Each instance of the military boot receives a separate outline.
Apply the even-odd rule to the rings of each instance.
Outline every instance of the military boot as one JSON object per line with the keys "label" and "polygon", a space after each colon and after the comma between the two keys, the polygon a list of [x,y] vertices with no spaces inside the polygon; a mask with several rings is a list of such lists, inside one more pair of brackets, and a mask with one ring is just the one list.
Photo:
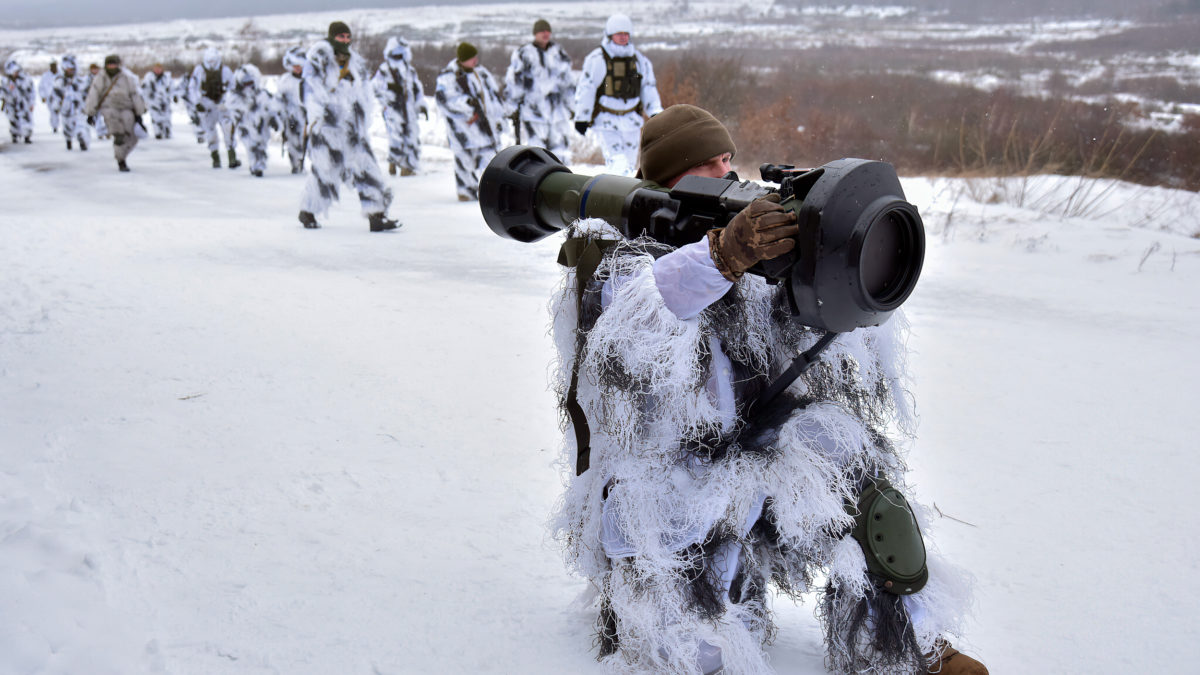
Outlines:
{"label": "military boot", "polygon": [[406,167],[402,167],[400,175],[403,177],[412,176],[416,173],[411,169]]}
{"label": "military boot", "polygon": [[373,213],[368,216],[369,220],[370,231],[375,232],[390,230],[395,229],[400,225],[397,221],[389,219],[384,213]]}
{"label": "military boot", "polygon": [[228,153],[228,168],[235,169],[241,166],[241,162],[237,158],[235,150],[229,148]]}
{"label": "military boot", "polygon": [[397,172],[397,167],[395,163],[389,162],[389,168],[388,166],[389,175],[395,176]]}
{"label": "military boot", "polygon": [[79,147],[80,151],[88,151],[88,145],[81,136],[79,139]]}
{"label": "military boot", "polygon": [[68,139],[67,141],[66,139],[66,147],[68,151],[72,150],[72,141]]}
{"label": "military boot", "polygon": [[221,168],[219,152],[215,150],[211,152],[212,163],[212,167],[217,169]]}
{"label": "military boot", "polygon": [[126,160],[118,160],[118,168],[120,172],[129,172],[130,170],[125,161]]}
{"label": "military boot", "polygon": [[310,212],[301,210],[299,214],[299,220],[306,229],[317,229],[321,227],[316,220],[314,214]]}
{"label": "military boot", "polygon": [[932,661],[927,673],[937,675],[989,675],[988,669],[980,662],[958,651],[950,643],[945,643],[945,647],[937,661]]}

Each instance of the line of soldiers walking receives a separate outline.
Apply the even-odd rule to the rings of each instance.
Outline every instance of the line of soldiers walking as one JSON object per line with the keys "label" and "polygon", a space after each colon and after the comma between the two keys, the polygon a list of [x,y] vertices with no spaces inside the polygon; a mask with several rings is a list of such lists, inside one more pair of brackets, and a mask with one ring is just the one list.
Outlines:
{"label": "line of soldiers walking", "polygon": [[[239,141],[246,147],[250,175],[261,177],[266,168],[268,141],[279,131],[293,174],[303,174],[306,157],[310,170],[298,220],[307,228],[315,228],[345,183],[354,187],[373,232],[399,226],[385,214],[393,198],[369,144],[368,122],[378,102],[388,135],[387,173],[408,177],[420,171],[420,117],[428,121],[430,113],[407,40],[394,36],[386,42],[382,64],[370,75],[365,59],[353,48],[350,29],[344,22],[332,22],[326,38],[307,48],[292,46],[282,57],[284,73],[275,78],[273,94],[260,70],[252,63],[231,69],[215,48],[208,48],[190,74],[175,78],[158,63],[140,80],[114,56],[106,58],[106,73],[78,74],[76,56],[67,54],[43,75],[37,88],[14,59],[6,62],[2,98],[14,142],[32,143],[32,112],[37,96],[48,106],[52,130],[62,129],[68,148],[89,149],[92,125],[102,138],[111,133],[120,170],[127,171],[126,157],[140,138],[150,135],[142,116],[148,111],[155,139],[172,138],[172,104],[182,102],[195,130],[197,143],[206,146],[214,168],[222,168],[222,145],[228,169],[243,166],[237,154]],[[636,167],[638,138],[644,120],[662,111],[651,62],[631,44],[632,20],[621,14],[608,18],[602,43],[586,57],[577,84],[569,55],[552,38],[551,25],[540,18],[533,26],[533,40],[515,50],[502,83],[480,63],[479,49],[466,41],[457,45],[455,56],[438,74],[433,98],[446,126],[447,139],[454,156],[455,190],[460,201],[477,200],[480,173],[510,137],[520,143],[545,147],[567,162],[574,133],[591,133],[601,147],[608,172],[630,175]]]}

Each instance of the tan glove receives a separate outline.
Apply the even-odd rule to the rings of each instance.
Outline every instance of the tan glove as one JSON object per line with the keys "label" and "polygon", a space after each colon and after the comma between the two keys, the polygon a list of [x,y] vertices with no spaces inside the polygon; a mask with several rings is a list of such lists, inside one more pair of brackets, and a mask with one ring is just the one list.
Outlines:
{"label": "tan glove", "polygon": [[756,200],[736,215],[725,228],[708,231],[710,254],[718,269],[727,280],[736,281],[755,263],[773,258],[792,250],[796,244],[794,238],[799,232],[796,212],[780,207],[780,194],[772,193],[763,198]]}

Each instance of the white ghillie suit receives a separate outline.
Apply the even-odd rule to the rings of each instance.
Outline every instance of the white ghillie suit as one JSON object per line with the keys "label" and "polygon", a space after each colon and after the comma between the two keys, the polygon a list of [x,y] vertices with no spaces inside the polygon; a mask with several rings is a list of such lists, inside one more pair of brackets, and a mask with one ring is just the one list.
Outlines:
{"label": "white ghillie suit", "polygon": [[191,89],[190,96],[195,101],[209,152],[219,151],[220,137],[217,132],[218,126],[224,138],[226,149],[230,152],[236,151],[237,143],[233,128],[233,120],[225,101],[225,94],[233,85],[231,68],[222,64],[220,53],[214,48],[207,48],[202,57],[202,62],[193,69],[190,85]]}
{"label": "white ghillie suit", "polygon": [[467,72],[455,58],[438,75],[436,83],[436,101],[446,120],[448,141],[455,157],[455,174],[457,194],[460,198],[477,200],[480,174],[501,147],[503,105],[500,100],[498,87],[492,75],[481,65]]}
{"label": "white ghillie suit", "polygon": [[227,93],[228,107],[235,120],[236,131],[249,152],[249,172],[256,176],[261,176],[267,165],[267,149],[273,128],[279,128],[275,99],[262,85],[262,75],[258,68],[251,64],[244,64],[234,73],[234,87]]}
{"label": "white ghillie suit", "polygon": [[[904,320],[898,314],[883,326],[840,334],[811,370],[749,426],[741,422],[738,411],[820,336],[790,317],[784,288],[749,274],[731,285],[711,263],[707,239],[675,249],[645,239],[625,240],[601,220],[577,222],[568,236],[621,241],[605,253],[580,303],[574,272],[569,268],[552,306],[558,360],[555,384],[565,412],[573,370],[578,364],[577,397],[591,429],[590,469],[571,479],[553,524],[570,568],[599,590],[601,661],[613,671],[671,673],[772,673],[762,649],[775,633],[768,605],[768,584],[797,600],[818,575],[828,579],[817,613],[826,630],[827,664],[834,672],[925,673],[924,654],[941,649],[938,637],[956,633],[967,603],[967,577],[929,552],[929,581],[921,591],[904,597],[875,590],[858,543],[846,534],[854,522],[845,505],[856,502],[863,476],[886,476],[902,492],[905,467],[898,441],[910,440],[913,422],[904,373]],[[568,430],[563,463],[573,477],[576,466],[575,438]]]}
{"label": "white ghillie suit", "polygon": [[204,129],[195,101],[192,97],[192,74],[185,74],[176,79],[173,88],[173,97],[177,97],[186,109],[198,143],[204,143]]}
{"label": "white ghillie suit", "polygon": [[173,93],[173,80],[170,72],[166,71],[156,75],[152,70],[143,77],[141,85],[142,96],[148,107],[154,130],[155,138],[170,138],[172,129],[171,118],[171,109]]}
{"label": "white ghillie suit", "polygon": [[344,73],[337,63],[332,45],[324,39],[310,48],[306,55],[305,80],[307,91],[305,101],[306,116],[309,121],[308,150],[310,173],[301,205],[302,210],[318,216],[326,212],[333,200],[338,199],[341,183],[349,183],[357,190],[363,214],[368,215],[385,213],[392,200],[392,191],[385,186],[385,180],[369,144],[369,122],[373,96],[365,60],[353,48]]}
{"label": "white ghillie suit", "polygon": [[54,83],[50,105],[58,108],[60,112],[61,126],[68,150],[72,148],[73,143],[78,142],[80,150],[87,150],[91,140],[91,129],[86,123],[86,116],[84,106],[91,77],[77,71],[76,56],[68,54],[63,57],[60,72]]}
{"label": "white ghillie suit", "polygon": [[60,122],[60,112],[58,108],[53,105],[53,93],[55,80],[57,79],[58,75],[56,62],[52,61],[50,65],[55,69],[49,69],[43,73],[39,81],[37,90],[38,96],[47,107],[48,111],[49,119],[53,132],[57,133]]}
{"label": "white ghillie suit", "polygon": [[14,143],[23,140],[27,143],[30,141],[33,130],[33,121],[32,114],[37,98],[35,83],[14,59],[9,59],[4,65],[4,79],[0,81],[0,91],[9,123],[9,129]]}
{"label": "white ghillie suit", "polygon": [[400,168],[405,176],[419,170],[420,150],[420,131],[418,115],[422,113],[428,118],[423,89],[416,70],[411,63],[411,51],[407,42],[401,38],[390,37],[384,51],[384,59],[374,76],[372,82],[375,94],[380,104],[389,139],[388,163]]}
{"label": "white ghillie suit", "polygon": [[[651,62],[632,43],[622,46],[614,43],[606,35],[600,47],[588,54],[584,61],[580,78],[575,92],[574,117],[576,122],[590,122],[592,131],[598,136],[608,172],[623,175],[633,175],[636,169],[640,134],[645,118],[661,112],[662,107]],[[618,79],[615,87],[608,87],[609,63],[615,68],[636,64],[637,77],[626,78],[624,86]]]}
{"label": "white ghillie suit", "polygon": [[557,43],[550,42],[544,50],[535,43],[528,43],[515,50],[505,77],[506,95],[506,115],[518,115],[520,129],[516,131],[521,144],[543,147],[551,151],[561,160],[569,163],[566,129],[569,122],[575,87],[572,74],[572,59]]}
{"label": "white ghillie suit", "polygon": [[284,73],[278,76],[276,83],[276,96],[277,106],[283,127],[283,142],[289,158],[292,174],[302,173],[305,153],[305,129],[307,125],[304,103],[306,96],[306,88],[302,72],[299,76],[292,71],[294,66],[302,67],[306,64],[305,51],[302,47],[292,47],[285,54],[283,58]]}

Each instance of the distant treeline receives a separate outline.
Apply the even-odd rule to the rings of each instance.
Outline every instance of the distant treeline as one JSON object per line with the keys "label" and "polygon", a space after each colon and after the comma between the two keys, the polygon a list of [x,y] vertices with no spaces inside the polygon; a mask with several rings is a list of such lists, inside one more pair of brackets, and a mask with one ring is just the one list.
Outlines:
{"label": "distant treeline", "polygon": [[1005,89],[989,92],[912,75],[830,72],[820,68],[789,67],[767,73],[744,67],[739,57],[707,57],[667,52],[652,55],[664,104],[687,102],[702,105],[727,123],[739,150],[736,165],[751,178],[762,161],[813,167],[844,156],[878,159],[894,163],[902,174],[991,175],[1021,175],[1048,173],[1117,178],[1144,184],[1200,190],[1200,115],[1185,116],[1180,133],[1168,133],[1147,127],[1136,104],[1126,102],[1086,103],[1064,97],[1030,97]]}
{"label": "distant treeline", "polygon": [[[1061,17],[1162,18],[1174,15],[1200,13],[1200,0],[1140,0],[1133,2],[1126,0],[1055,0],[1051,3],[1044,0],[1006,0],[999,2],[992,0],[856,0],[851,4],[873,6],[898,6],[946,12],[953,18],[974,21],[1031,19],[1041,17]],[[776,0],[780,4],[795,7],[828,7],[831,3],[827,0]]]}

